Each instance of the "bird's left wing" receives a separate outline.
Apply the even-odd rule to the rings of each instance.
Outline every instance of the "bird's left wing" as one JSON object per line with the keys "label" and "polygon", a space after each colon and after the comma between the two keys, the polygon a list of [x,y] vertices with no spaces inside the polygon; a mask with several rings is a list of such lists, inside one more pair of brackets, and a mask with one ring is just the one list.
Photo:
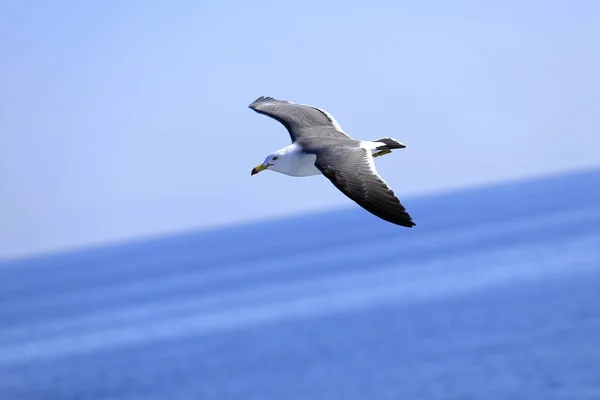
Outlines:
{"label": "bird's left wing", "polygon": [[356,147],[330,145],[318,150],[315,165],[337,188],[363,208],[375,215],[389,222],[406,227],[416,226],[413,220],[387,183],[377,173],[371,151],[357,145]]}

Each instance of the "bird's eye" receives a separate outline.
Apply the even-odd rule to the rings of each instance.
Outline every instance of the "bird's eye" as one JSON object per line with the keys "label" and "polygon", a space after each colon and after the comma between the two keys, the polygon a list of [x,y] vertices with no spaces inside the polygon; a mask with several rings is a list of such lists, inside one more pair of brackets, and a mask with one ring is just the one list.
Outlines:
{"label": "bird's eye", "polygon": [[275,156],[271,158],[273,159],[271,160],[275,161],[279,158],[276,156]]}

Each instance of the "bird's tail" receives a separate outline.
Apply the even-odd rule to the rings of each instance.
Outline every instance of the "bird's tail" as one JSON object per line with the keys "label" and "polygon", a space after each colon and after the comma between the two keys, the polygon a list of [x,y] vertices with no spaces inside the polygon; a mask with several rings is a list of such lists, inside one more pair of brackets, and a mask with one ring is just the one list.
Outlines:
{"label": "bird's tail", "polygon": [[377,146],[373,151],[373,157],[376,157],[391,153],[391,150],[405,148],[406,146],[402,143],[392,138],[387,137],[381,138],[373,141]]}
{"label": "bird's tail", "polygon": [[378,142],[383,144],[377,149],[384,150],[388,150],[405,148],[406,146],[402,143],[395,139],[387,137],[385,137],[372,141],[374,142]]}

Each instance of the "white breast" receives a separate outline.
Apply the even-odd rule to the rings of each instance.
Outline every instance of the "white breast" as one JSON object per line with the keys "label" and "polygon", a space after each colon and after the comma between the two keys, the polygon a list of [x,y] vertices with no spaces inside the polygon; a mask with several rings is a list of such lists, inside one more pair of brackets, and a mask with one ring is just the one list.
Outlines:
{"label": "white breast", "polygon": [[315,167],[316,155],[312,154],[297,153],[295,163],[295,168],[288,175],[300,177],[305,176],[310,176],[317,175],[321,174],[321,171]]}
{"label": "white breast", "polygon": [[316,160],[316,155],[304,153],[297,145],[293,144],[281,150],[281,155],[276,163],[268,169],[291,176],[300,177],[318,175],[322,172],[316,168],[314,164]]}

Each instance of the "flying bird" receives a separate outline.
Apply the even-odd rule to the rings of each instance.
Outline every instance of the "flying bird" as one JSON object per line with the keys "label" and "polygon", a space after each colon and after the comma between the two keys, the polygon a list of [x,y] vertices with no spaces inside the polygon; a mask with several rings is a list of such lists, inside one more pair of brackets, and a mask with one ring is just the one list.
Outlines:
{"label": "flying bird", "polygon": [[291,144],[270,154],[263,162],[252,169],[251,176],[265,170],[270,170],[291,176],[302,177],[323,174],[344,194],[369,212],[386,221],[406,227],[416,226],[413,220],[387,183],[377,174],[373,158],[387,154],[393,150],[407,147],[395,139],[386,137],[372,141],[355,140],[343,131],[340,125],[329,112],[317,107],[261,96],[248,106],[255,112],[269,116],[282,124],[287,130],[291,139]]}

